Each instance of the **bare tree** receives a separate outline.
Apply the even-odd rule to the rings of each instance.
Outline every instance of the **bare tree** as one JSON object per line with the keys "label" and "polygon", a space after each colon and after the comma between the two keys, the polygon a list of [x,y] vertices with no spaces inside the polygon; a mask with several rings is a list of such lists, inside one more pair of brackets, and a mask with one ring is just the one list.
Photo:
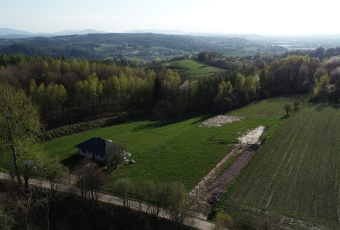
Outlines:
{"label": "bare tree", "polygon": [[89,198],[91,200],[97,200],[98,198],[99,189],[104,185],[107,179],[106,175],[103,171],[99,169],[98,165],[90,160],[86,159],[84,161],[79,164],[76,168],[74,172],[77,178],[76,185],[80,188],[82,197],[85,199]]}
{"label": "bare tree", "polygon": [[104,157],[105,162],[109,170],[117,168],[118,165],[123,162],[124,158],[124,153],[126,149],[126,145],[121,143],[112,143],[106,150]]}
{"label": "bare tree", "polygon": [[183,184],[178,182],[177,182],[166,185],[169,192],[169,196],[167,197],[166,212],[169,216],[173,223],[175,229],[181,229],[183,225],[184,221],[188,219],[193,208],[195,203],[193,199],[186,192]]}
{"label": "bare tree", "polygon": [[50,163],[49,163],[47,167],[43,170],[41,174],[44,178],[48,180],[50,184],[50,189],[52,194],[56,192],[58,188],[61,183],[66,177],[68,174],[68,169],[64,166],[59,163],[60,162],[54,161]]}
{"label": "bare tree", "polygon": [[291,105],[289,104],[285,104],[284,107],[284,109],[287,115],[288,115],[288,114],[291,110]]}
{"label": "bare tree", "polygon": [[130,200],[132,193],[133,185],[131,181],[127,179],[120,179],[115,183],[114,187],[114,191],[116,195],[120,197],[123,205],[123,207],[130,207]]}

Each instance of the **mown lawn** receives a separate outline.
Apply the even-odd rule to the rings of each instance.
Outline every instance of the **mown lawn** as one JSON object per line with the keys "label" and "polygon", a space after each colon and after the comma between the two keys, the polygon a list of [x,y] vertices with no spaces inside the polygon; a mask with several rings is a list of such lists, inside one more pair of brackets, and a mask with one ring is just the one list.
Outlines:
{"label": "mown lawn", "polygon": [[178,70],[191,75],[196,76],[210,75],[216,73],[220,71],[220,69],[210,66],[205,65],[201,63],[197,62],[193,60],[182,60],[178,61],[174,61],[167,64],[170,66],[170,67],[178,69]]}
{"label": "mown lawn", "polygon": [[[128,166],[123,165],[109,175],[111,184],[119,178],[128,178],[132,180],[151,180],[155,182],[163,182],[180,181],[184,183],[187,189],[194,187],[232,148],[231,144],[236,143],[238,136],[261,125],[265,125],[272,129],[280,122],[280,118],[284,115],[283,104],[292,99],[290,98],[278,98],[263,101],[258,103],[254,103],[244,108],[230,114],[238,114],[246,117],[244,120],[226,125],[222,127],[210,128],[200,128],[195,125],[205,118],[199,117],[177,122],[170,122],[166,123],[146,121],[127,123],[62,137],[44,143],[44,149],[49,156],[55,157],[60,161],[68,165],[77,151],[74,146],[92,137],[101,137],[105,139],[109,139],[115,142],[121,142],[126,144],[136,163]],[[254,110],[254,107],[262,111],[258,115],[248,114],[248,110]],[[262,114],[266,114],[269,108],[272,112],[272,116]]]}
{"label": "mown lawn", "polygon": [[113,172],[110,177],[112,182],[121,177],[128,178],[134,180],[150,180],[158,182],[182,181],[189,188],[193,187],[202,177],[230,151],[231,146],[227,144],[221,144],[217,142],[208,142],[211,137],[231,143],[236,142],[235,133],[246,130],[247,123],[241,128],[234,125],[230,126],[228,130],[224,127],[208,129],[209,128],[198,128],[195,124],[201,118],[196,118],[171,124],[165,124],[147,121],[143,122],[136,122],[99,129],[55,139],[44,144],[45,151],[51,156],[56,156],[60,161],[65,162],[75,154],[77,150],[73,146],[92,137],[100,137],[118,142],[125,143],[132,154],[132,157],[137,163],[127,166],[123,165]]}
{"label": "mown lawn", "polygon": [[[260,210],[267,215],[269,213],[281,215],[303,220],[332,229],[337,229],[340,225],[340,124],[340,108],[324,105],[305,104],[299,110],[292,113],[290,117],[283,122],[255,156],[246,170],[242,175],[224,202],[224,207],[232,211],[234,205],[250,210],[254,208]],[[281,220],[275,219],[277,226],[282,226],[290,223],[292,219]],[[303,223],[296,223],[293,228],[306,228]]]}

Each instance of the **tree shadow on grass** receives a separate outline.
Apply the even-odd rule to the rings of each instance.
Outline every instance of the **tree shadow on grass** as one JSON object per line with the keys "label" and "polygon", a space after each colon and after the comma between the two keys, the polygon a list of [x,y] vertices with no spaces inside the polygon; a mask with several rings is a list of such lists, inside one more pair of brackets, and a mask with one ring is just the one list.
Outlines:
{"label": "tree shadow on grass", "polygon": [[339,110],[340,108],[340,104],[333,104],[331,105],[333,109]]}
{"label": "tree shadow on grass", "polygon": [[75,168],[75,166],[81,162],[84,158],[76,153],[74,154],[68,158],[65,159],[60,162],[62,164],[66,167],[71,171]]}
{"label": "tree shadow on grass", "polygon": [[[273,97],[265,99],[269,102],[277,102],[282,100],[283,99],[288,99],[288,102],[291,102],[295,100],[296,98],[296,96],[292,95],[283,95],[281,96]],[[260,99],[259,102],[261,101]]]}
{"label": "tree shadow on grass", "polygon": [[339,110],[340,108],[340,104],[338,103],[332,103],[316,102],[312,102],[308,103],[308,105],[309,108],[313,108],[317,111],[323,111],[325,109],[330,107],[336,110]]}
{"label": "tree shadow on grass", "polygon": [[[162,121],[154,122],[150,124],[142,125],[139,126],[134,129],[134,131],[140,131],[152,129],[157,128],[159,128],[170,125],[185,121],[186,120],[193,118],[194,117],[183,117],[175,119],[174,119]],[[211,117],[212,117],[212,115],[208,115],[200,118],[196,121],[195,121],[191,124],[197,124]]]}
{"label": "tree shadow on grass", "polygon": [[180,121],[176,120],[178,119],[175,120],[163,121],[154,122],[150,124],[143,125],[137,126],[139,127],[134,128],[134,131],[140,131],[147,130],[151,129],[158,128],[169,125],[174,124]]}
{"label": "tree shadow on grass", "polygon": [[316,104],[314,107],[316,111],[321,111],[328,107],[330,105],[327,103],[319,103],[321,104]]}
{"label": "tree shadow on grass", "polygon": [[319,103],[313,102],[315,103],[310,103],[309,106],[309,108],[313,108],[317,111],[322,111],[328,107],[332,105],[328,103]]}
{"label": "tree shadow on grass", "polygon": [[280,120],[284,120],[289,118],[290,117],[290,113],[283,115],[280,119]]}
{"label": "tree shadow on grass", "polygon": [[196,121],[192,123],[193,125],[198,124],[210,118],[216,116],[214,115],[205,115],[207,116],[202,116],[201,118]]}

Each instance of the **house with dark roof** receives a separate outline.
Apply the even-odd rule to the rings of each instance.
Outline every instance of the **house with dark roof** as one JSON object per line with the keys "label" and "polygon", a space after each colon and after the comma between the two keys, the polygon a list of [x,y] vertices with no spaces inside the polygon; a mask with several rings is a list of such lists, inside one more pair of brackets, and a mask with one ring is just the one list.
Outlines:
{"label": "house with dark roof", "polygon": [[111,140],[107,140],[103,139],[100,137],[94,137],[92,138],[87,140],[75,146],[79,150],[78,153],[79,155],[92,158],[96,160],[103,161],[104,161],[104,156],[106,152],[108,147],[109,147],[114,144],[113,143]]}

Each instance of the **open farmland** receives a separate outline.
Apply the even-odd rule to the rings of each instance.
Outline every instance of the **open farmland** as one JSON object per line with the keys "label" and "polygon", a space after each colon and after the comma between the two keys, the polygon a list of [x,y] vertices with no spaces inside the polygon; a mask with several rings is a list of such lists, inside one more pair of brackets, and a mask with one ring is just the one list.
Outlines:
{"label": "open farmland", "polygon": [[[242,109],[237,111],[246,119],[220,127],[208,128],[202,127],[200,128],[196,125],[204,119],[200,117],[177,122],[169,123],[153,122],[147,121],[127,123],[62,137],[44,143],[44,149],[51,157],[55,157],[60,161],[68,165],[77,151],[74,146],[92,137],[100,137],[118,142],[122,142],[126,144],[136,163],[132,165],[126,166],[122,165],[117,170],[110,174],[110,183],[121,177],[128,178],[132,180],[151,180],[158,182],[183,181],[187,189],[191,189],[232,149],[232,144],[237,142],[237,137],[261,125],[269,126],[269,130],[276,127],[284,113],[283,104],[293,99],[291,98],[277,98],[254,103],[244,108],[246,111],[255,107],[259,107],[262,112],[258,112],[258,115],[247,116]],[[261,113],[267,114],[265,107],[269,109],[277,108],[269,115],[262,116]]]}
{"label": "open farmland", "polygon": [[219,69],[211,66],[208,66],[201,63],[197,62],[193,60],[181,60],[179,61],[175,61],[167,63],[168,67],[172,69],[176,69],[184,73],[189,74],[193,76],[202,76],[214,74],[222,70]]}
{"label": "open farmland", "polygon": [[207,128],[199,128],[195,125],[201,118],[195,118],[171,124],[164,124],[156,122],[136,122],[98,129],[63,137],[44,143],[45,151],[51,156],[55,156],[62,162],[68,164],[72,157],[78,150],[72,146],[92,137],[100,137],[118,142],[125,143],[132,154],[132,157],[137,163],[127,166],[123,165],[111,174],[111,180],[112,182],[121,177],[128,178],[134,180],[152,180],[156,182],[183,181],[187,188],[191,188],[221,160],[232,148],[229,144],[237,142],[235,133],[242,132],[242,133],[256,125],[251,121],[243,123],[242,126],[231,124],[227,127]]}
{"label": "open farmland", "polygon": [[[337,229],[340,225],[340,116],[340,108],[323,105],[305,105],[290,116],[274,133],[255,156],[251,163],[241,176],[224,201],[222,206],[232,213],[241,210],[244,214],[252,210],[254,217],[262,212],[262,220],[266,218],[276,227],[280,226],[284,228],[309,228],[315,224],[333,229]],[[293,221],[297,219],[302,220],[306,222]],[[271,215],[276,216],[270,219]]]}

